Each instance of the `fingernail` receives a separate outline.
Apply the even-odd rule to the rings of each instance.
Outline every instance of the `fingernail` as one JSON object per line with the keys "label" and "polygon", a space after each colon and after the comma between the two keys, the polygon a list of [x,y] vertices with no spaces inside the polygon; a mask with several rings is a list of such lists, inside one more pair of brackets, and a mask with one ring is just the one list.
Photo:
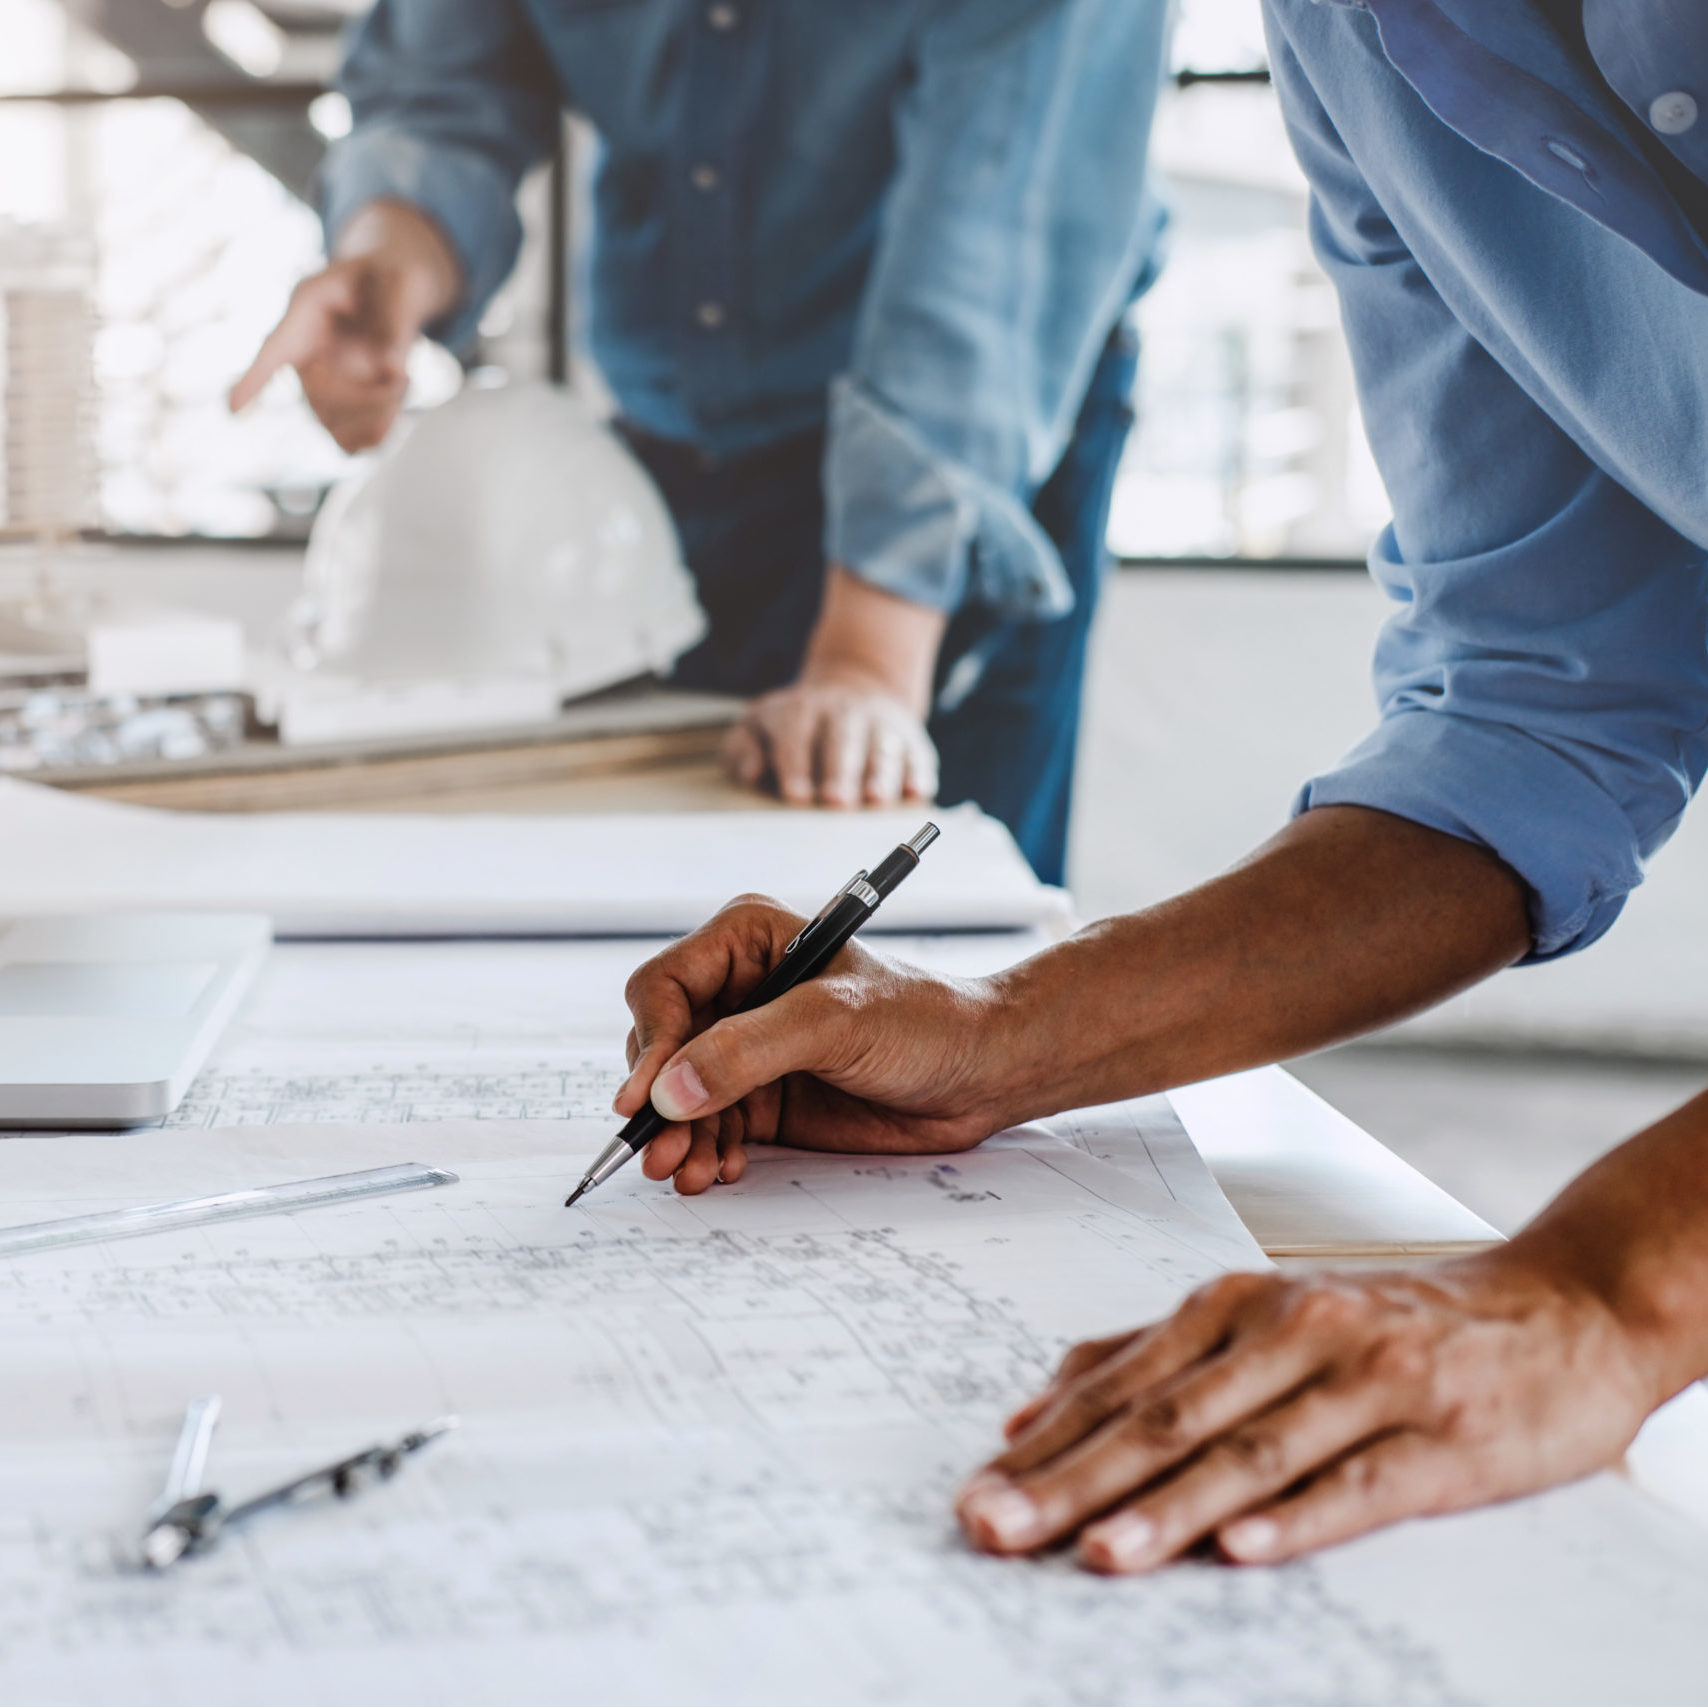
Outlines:
{"label": "fingernail", "polygon": [[1023,1547],[1034,1537],[1038,1528],[1038,1513],[1033,1501],[1013,1485],[999,1485],[994,1482],[984,1485],[972,1485],[961,1501],[962,1517],[981,1529],[998,1545],[1005,1548]]}
{"label": "fingernail", "polygon": [[1090,1562],[1118,1570],[1130,1569],[1145,1561],[1156,1540],[1156,1528],[1150,1520],[1135,1513],[1118,1513],[1086,1531],[1082,1539],[1081,1552]]}
{"label": "fingernail", "polygon": [[659,1076],[653,1086],[651,1098],[654,1107],[669,1120],[679,1122],[693,1118],[709,1098],[704,1085],[690,1062],[680,1062]]}
{"label": "fingernail", "polygon": [[1236,1521],[1219,1531],[1218,1540],[1224,1549],[1238,1559],[1258,1559],[1271,1555],[1279,1545],[1280,1535],[1278,1524],[1266,1518],[1252,1517]]}
{"label": "fingernail", "polygon": [[633,1077],[632,1072],[619,1086],[612,1102],[612,1111],[616,1112],[632,1081]]}

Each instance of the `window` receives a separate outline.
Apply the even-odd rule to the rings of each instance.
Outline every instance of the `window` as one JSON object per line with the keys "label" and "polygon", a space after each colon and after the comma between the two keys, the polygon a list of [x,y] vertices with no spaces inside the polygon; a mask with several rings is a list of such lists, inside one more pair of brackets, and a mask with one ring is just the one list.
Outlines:
{"label": "window", "polygon": [[[57,388],[87,385],[83,522],[122,535],[300,536],[328,486],[348,465],[284,378],[241,420],[226,413],[224,394],[278,315],[295,280],[318,263],[321,233],[305,200],[324,141],[349,122],[340,100],[323,92],[337,58],[339,29],[367,0],[116,0],[78,8],[101,29],[80,26],[56,0],[0,0],[0,291],[24,289],[52,250],[61,279],[79,269],[91,321],[84,360],[66,354]],[[1168,269],[1144,304],[1140,421],[1116,488],[1111,543],[1124,558],[1358,558],[1387,511],[1361,432],[1333,298],[1305,242],[1305,192],[1265,81],[1257,0],[1184,0],[1175,50],[1181,83],[1164,97],[1154,148],[1175,211]],[[486,317],[478,362],[515,374],[547,371],[552,328],[565,326],[566,268],[549,265],[554,220],[544,174],[524,192],[529,243],[517,278]],[[459,367],[442,351],[420,353],[417,400],[435,402],[462,382]],[[17,417],[30,374],[8,371],[0,401]],[[27,506],[15,491],[0,527],[24,525]]]}

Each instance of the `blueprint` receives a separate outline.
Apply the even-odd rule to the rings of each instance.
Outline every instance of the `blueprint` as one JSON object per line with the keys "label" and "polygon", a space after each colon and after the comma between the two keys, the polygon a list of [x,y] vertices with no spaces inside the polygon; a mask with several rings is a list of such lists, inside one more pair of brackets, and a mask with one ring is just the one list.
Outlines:
{"label": "blueprint", "polygon": [[624,1076],[620,1049],[555,1048],[488,1049],[466,1053],[326,1045],[311,1049],[231,1048],[202,1073],[167,1124],[177,1129],[316,1123],[388,1123],[447,1120],[573,1119],[605,1115]]}
{"label": "blueprint", "polygon": [[[284,1126],[7,1142],[0,1205],[7,1223],[413,1159],[453,1168],[460,1183],[437,1191],[0,1262],[0,1698],[74,1706],[226,1699],[260,1707],[535,1702],[1042,1707],[1489,1707],[1695,1701],[1708,1670],[1708,1538],[1609,1477],[1499,1512],[1407,1529],[1280,1572],[1189,1564],[1142,1583],[1089,1579],[1064,1562],[991,1562],[963,1549],[948,1514],[954,1484],[995,1445],[999,1418],[1043,1379],[1068,1342],[1153,1318],[1245,1250],[1172,1193],[1168,1164],[1127,1172],[1087,1153],[1108,1117],[1067,1135],[1024,1130],[966,1156],[855,1159],[762,1149],[743,1182],[689,1201],[628,1170],[571,1212],[560,1201],[609,1121]],[[228,1495],[452,1411],[463,1428],[360,1501],[277,1515],[163,1577],[129,1564],[137,1517],[156,1491],[186,1399],[211,1390],[225,1400],[210,1476]]]}
{"label": "blueprint", "polygon": [[[583,942],[464,942],[436,944],[429,957],[407,944],[288,943],[277,945],[258,992],[167,1124],[182,1128],[324,1123],[603,1118],[624,1075],[625,982],[636,965],[659,948],[657,941],[614,939]],[[1155,1184],[1208,1220],[1241,1237],[1240,1225],[1165,1096],[1064,1115],[1032,1128]],[[1042,947],[1047,939],[1035,932],[884,938],[882,950],[957,976],[992,971]]]}

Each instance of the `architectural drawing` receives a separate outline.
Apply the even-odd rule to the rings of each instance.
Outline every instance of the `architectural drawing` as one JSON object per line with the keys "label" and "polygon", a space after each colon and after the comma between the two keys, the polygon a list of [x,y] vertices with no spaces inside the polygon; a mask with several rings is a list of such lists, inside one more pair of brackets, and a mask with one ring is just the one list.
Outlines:
{"label": "architectural drawing", "polygon": [[[949,1158],[852,1158],[761,1152],[743,1184],[685,1201],[629,1171],[575,1212],[560,1197],[607,1122],[472,1123],[160,1133],[143,1152],[107,1138],[14,1142],[8,1218],[64,1211],[108,1193],[266,1178],[287,1154],[307,1172],[420,1158],[453,1167],[462,1183],[431,1193],[0,1263],[0,1441],[0,1689],[9,1701],[159,1707],[204,1693],[259,1707],[469,1703],[813,1703],[815,1707],[1127,1707],[1510,1707],[1674,1700],[1668,1680],[1708,1675],[1708,1632],[1679,1610],[1708,1587],[1708,1541],[1605,1478],[1542,1502],[1390,1536],[1279,1573],[1190,1564],[1144,1582],[1105,1583],[1055,1561],[997,1563],[966,1551],[948,1514],[955,1482],[992,1449],[1000,1416],[1040,1382],[1069,1340],[1153,1318],[1224,1262],[1224,1236],[1174,1198],[1048,1137]],[[278,1515],[162,1577],[127,1562],[187,1397],[214,1389],[226,1402],[214,1480],[228,1494],[450,1410],[464,1419],[458,1434],[362,1501]],[[1548,1579],[1547,1602],[1503,1590]],[[1624,1632],[1609,1644],[1592,1606]]]}

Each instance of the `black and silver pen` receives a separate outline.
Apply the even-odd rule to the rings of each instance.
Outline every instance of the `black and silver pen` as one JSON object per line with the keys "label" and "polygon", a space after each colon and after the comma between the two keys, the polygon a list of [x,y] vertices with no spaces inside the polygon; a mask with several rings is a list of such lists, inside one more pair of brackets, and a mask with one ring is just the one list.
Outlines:
{"label": "black and silver pen", "polygon": [[[928,821],[918,833],[894,849],[875,869],[858,871],[788,945],[781,960],[753,990],[737,1011],[748,1012],[770,1003],[825,968],[902,881],[916,869],[921,855],[940,835],[938,827]],[[565,1204],[572,1205],[590,1189],[605,1182],[671,1124],[650,1102],[635,1115],[597,1157]]]}

